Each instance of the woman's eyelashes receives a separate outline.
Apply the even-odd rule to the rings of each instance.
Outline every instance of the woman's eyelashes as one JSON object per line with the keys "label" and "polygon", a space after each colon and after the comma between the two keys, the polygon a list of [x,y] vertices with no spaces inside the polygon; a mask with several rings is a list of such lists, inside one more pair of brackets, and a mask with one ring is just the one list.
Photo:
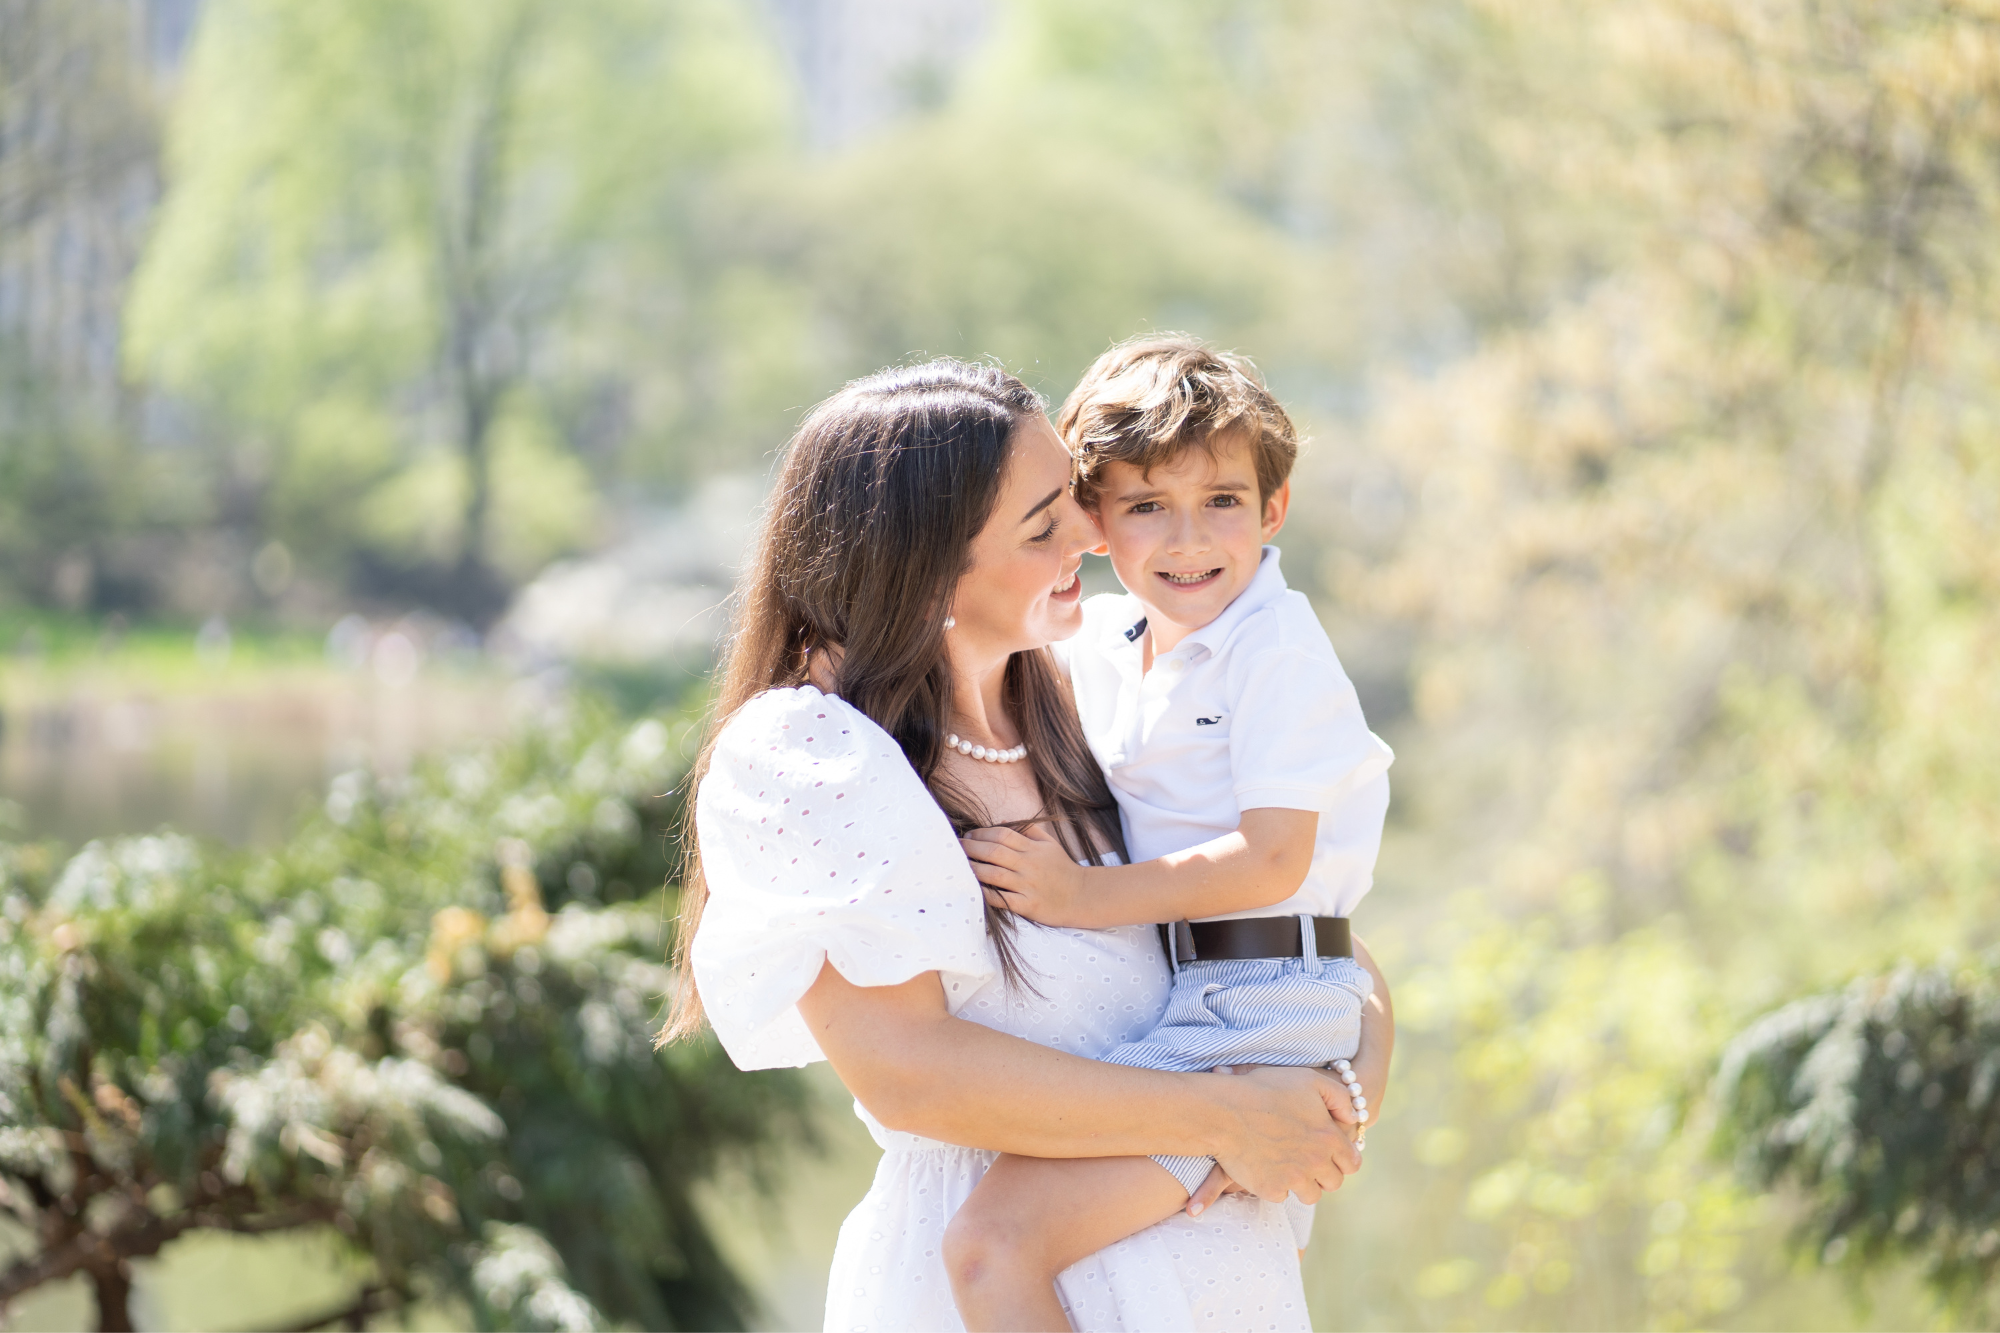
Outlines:
{"label": "woman's eyelashes", "polygon": [[1053,537],[1060,525],[1060,520],[1052,514],[1047,525],[1042,531],[1029,540],[1034,544],[1045,544]]}

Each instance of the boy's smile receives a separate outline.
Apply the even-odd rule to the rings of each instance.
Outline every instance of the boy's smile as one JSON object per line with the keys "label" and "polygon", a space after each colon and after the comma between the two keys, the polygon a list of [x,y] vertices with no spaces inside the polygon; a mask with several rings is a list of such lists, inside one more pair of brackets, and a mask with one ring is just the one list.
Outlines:
{"label": "boy's smile", "polygon": [[1100,470],[1098,520],[1113,567],[1123,585],[1146,607],[1153,652],[1168,652],[1188,634],[1207,626],[1247,587],[1259,568],[1263,545],[1282,527],[1289,500],[1289,482],[1260,505],[1254,456],[1248,441],[1233,435],[1215,442],[1211,450],[1189,448],[1172,461],[1146,472],[1131,463],[1109,460]]}

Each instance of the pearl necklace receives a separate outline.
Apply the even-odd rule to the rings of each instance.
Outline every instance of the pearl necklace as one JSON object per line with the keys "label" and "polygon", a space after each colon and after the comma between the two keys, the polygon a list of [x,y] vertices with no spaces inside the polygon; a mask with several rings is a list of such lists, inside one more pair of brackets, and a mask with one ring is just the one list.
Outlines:
{"label": "pearl necklace", "polygon": [[947,744],[962,754],[991,763],[1012,763],[1023,759],[1029,751],[1024,743],[1005,750],[978,745],[962,739],[954,733],[947,736]]}

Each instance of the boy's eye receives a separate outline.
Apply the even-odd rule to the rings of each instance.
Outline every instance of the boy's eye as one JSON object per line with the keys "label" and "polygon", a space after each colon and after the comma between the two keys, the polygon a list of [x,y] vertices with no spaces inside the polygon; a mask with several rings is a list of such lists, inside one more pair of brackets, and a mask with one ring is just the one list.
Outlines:
{"label": "boy's eye", "polygon": [[1162,508],[1157,501],[1144,501],[1132,506],[1128,512],[1132,514],[1140,514],[1153,512]]}
{"label": "boy's eye", "polygon": [[1224,493],[1214,497],[1212,503],[1218,507],[1235,507],[1240,504],[1240,498],[1231,493]]}

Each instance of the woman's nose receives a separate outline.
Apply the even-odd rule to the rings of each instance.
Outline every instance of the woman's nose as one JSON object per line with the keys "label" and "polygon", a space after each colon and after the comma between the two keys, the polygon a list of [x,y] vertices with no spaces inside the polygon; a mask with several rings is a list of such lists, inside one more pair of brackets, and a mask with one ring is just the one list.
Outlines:
{"label": "woman's nose", "polygon": [[1065,497],[1057,502],[1065,507],[1065,512],[1059,516],[1061,529],[1066,535],[1064,554],[1065,558],[1081,554],[1095,548],[1103,539],[1096,522],[1073,498]]}

